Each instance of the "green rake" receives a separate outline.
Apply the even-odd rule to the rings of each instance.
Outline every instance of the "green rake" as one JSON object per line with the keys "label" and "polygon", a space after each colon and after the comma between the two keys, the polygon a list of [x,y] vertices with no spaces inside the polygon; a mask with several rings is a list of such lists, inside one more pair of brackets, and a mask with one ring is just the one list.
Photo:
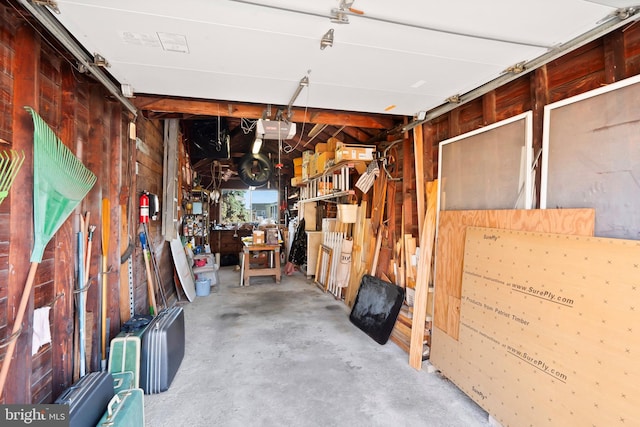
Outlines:
{"label": "green rake", "polygon": [[32,116],[34,124],[34,152],[33,156],[34,176],[33,204],[34,218],[34,245],[30,259],[31,263],[25,287],[13,326],[11,339],[8,345],[0,374],[0,397],[3,391],[13,354],[33,285],[38,264],[42,261],[42,257],[46,246],[52,237],[94,185],[97,178],[62,142],[36,112],[31,107],[24,107]]}
{"label": "green rake", "polygon": [[12,149],[11,150],[0,153],[0,205],[8,195],[9,190],[23,163],[25,158],[25,154]]}

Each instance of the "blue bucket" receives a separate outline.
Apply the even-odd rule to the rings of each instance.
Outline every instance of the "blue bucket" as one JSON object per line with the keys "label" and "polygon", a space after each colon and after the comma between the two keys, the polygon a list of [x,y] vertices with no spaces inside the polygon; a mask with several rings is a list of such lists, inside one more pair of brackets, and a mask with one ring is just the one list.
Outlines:
{"label": "blue bucket", "polygon": [[210,279],[206,279],[202,278],[204,279],[198,279],[195,284],[196,286],[196,295],[199,296],[206,296],[210,294],[211,286],[211,281]]}

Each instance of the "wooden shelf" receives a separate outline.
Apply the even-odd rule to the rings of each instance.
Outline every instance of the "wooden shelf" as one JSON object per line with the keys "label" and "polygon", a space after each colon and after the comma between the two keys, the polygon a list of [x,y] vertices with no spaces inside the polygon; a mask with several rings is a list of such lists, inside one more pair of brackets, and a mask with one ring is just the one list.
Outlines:
{"label": "wooden shelf", "polygon": [[[209,244],[209,236],[210,232],[209,227],[209,204],[210,200],[209,191],[199,188],[190,190],[190,198],[189,200],[192,205],[192,211],[189,213],[185,213],[183,217],[183,236],[190,238],[194,238],[197,246]],[[198,204],[200,208],[198,212],[194,213],[196,204]]]}

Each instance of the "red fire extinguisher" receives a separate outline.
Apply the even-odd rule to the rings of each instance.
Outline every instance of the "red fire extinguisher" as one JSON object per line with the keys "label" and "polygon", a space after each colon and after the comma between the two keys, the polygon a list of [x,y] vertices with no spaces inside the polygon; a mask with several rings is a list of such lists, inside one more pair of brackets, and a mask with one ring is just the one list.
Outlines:
{"label": "red fire extinguisher", "polygon": [[140,217],[139,219],[141,224],[147,224],[149,221],[149,198],[147,194],[146,193],[142,193],[139,200],[140,210]]}

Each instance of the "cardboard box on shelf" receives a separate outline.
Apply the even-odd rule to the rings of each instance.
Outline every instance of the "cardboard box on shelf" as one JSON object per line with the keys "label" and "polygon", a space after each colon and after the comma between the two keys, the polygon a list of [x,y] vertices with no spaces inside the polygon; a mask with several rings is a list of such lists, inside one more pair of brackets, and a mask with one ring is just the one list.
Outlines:
{"label": "cardboard box on shelf", "polygon": [[334,152],[336,151],[337,145],[338,143],[342,144],[342,141],[334,137],[330,137],[327,141],[327,151]]}
{"label": "cardboard box on shelf", "polygon": [[253,244],[264,244],[265,242],[265,234],[264,230],[254,230],[252,236],[253,240]]}
{"label": "cardboard box on shelf", "polygon": [[309,161],[311,157],[314,153],[314,151],[308,150],[304,151],[302,153],[303,164]]}
{"label": "cardboard box on shelf", "polygon": [[317,153],[314,153],[314,154],[310,156],[310,159],[308,165],[308,172],[310,177],[311,177],[317,174]]}
{"label": "cardboard box on shelf", "polygon": [[294,168],[294,175],[297,176],[302,176],[302,164],[299,166],[295,165]]}
{"label": "cardboard box on shelf", "polygon": [[345,144],[339,143],[336,148],[336,152],[335,157],[336,163],[343,161],[355,160],[364,161],[369,161],[373,160],[373,156],[376,149],[376,145],[365,145]]}
{"label": "cardboard box on shelf", "polygon": [[315,153],[322,153],[328,151],[328,144],[326,143],[317,143],[315,147]]}
{"label": "cardboard box on shelf", "polygon": [[328,152],[317,153],[316,164],[316,169],[317,169],[316,173],[323,173],[327,168],[331,166],[331,162],[335,157],[335,152],[331,152],[327,151]]}
{"label": "cardboard box on shelf", "polygon": [[303,162],[303,158],[301,157],[297,157],[299,158],[293,158],[293,162],[294,166],[302,166]]}

